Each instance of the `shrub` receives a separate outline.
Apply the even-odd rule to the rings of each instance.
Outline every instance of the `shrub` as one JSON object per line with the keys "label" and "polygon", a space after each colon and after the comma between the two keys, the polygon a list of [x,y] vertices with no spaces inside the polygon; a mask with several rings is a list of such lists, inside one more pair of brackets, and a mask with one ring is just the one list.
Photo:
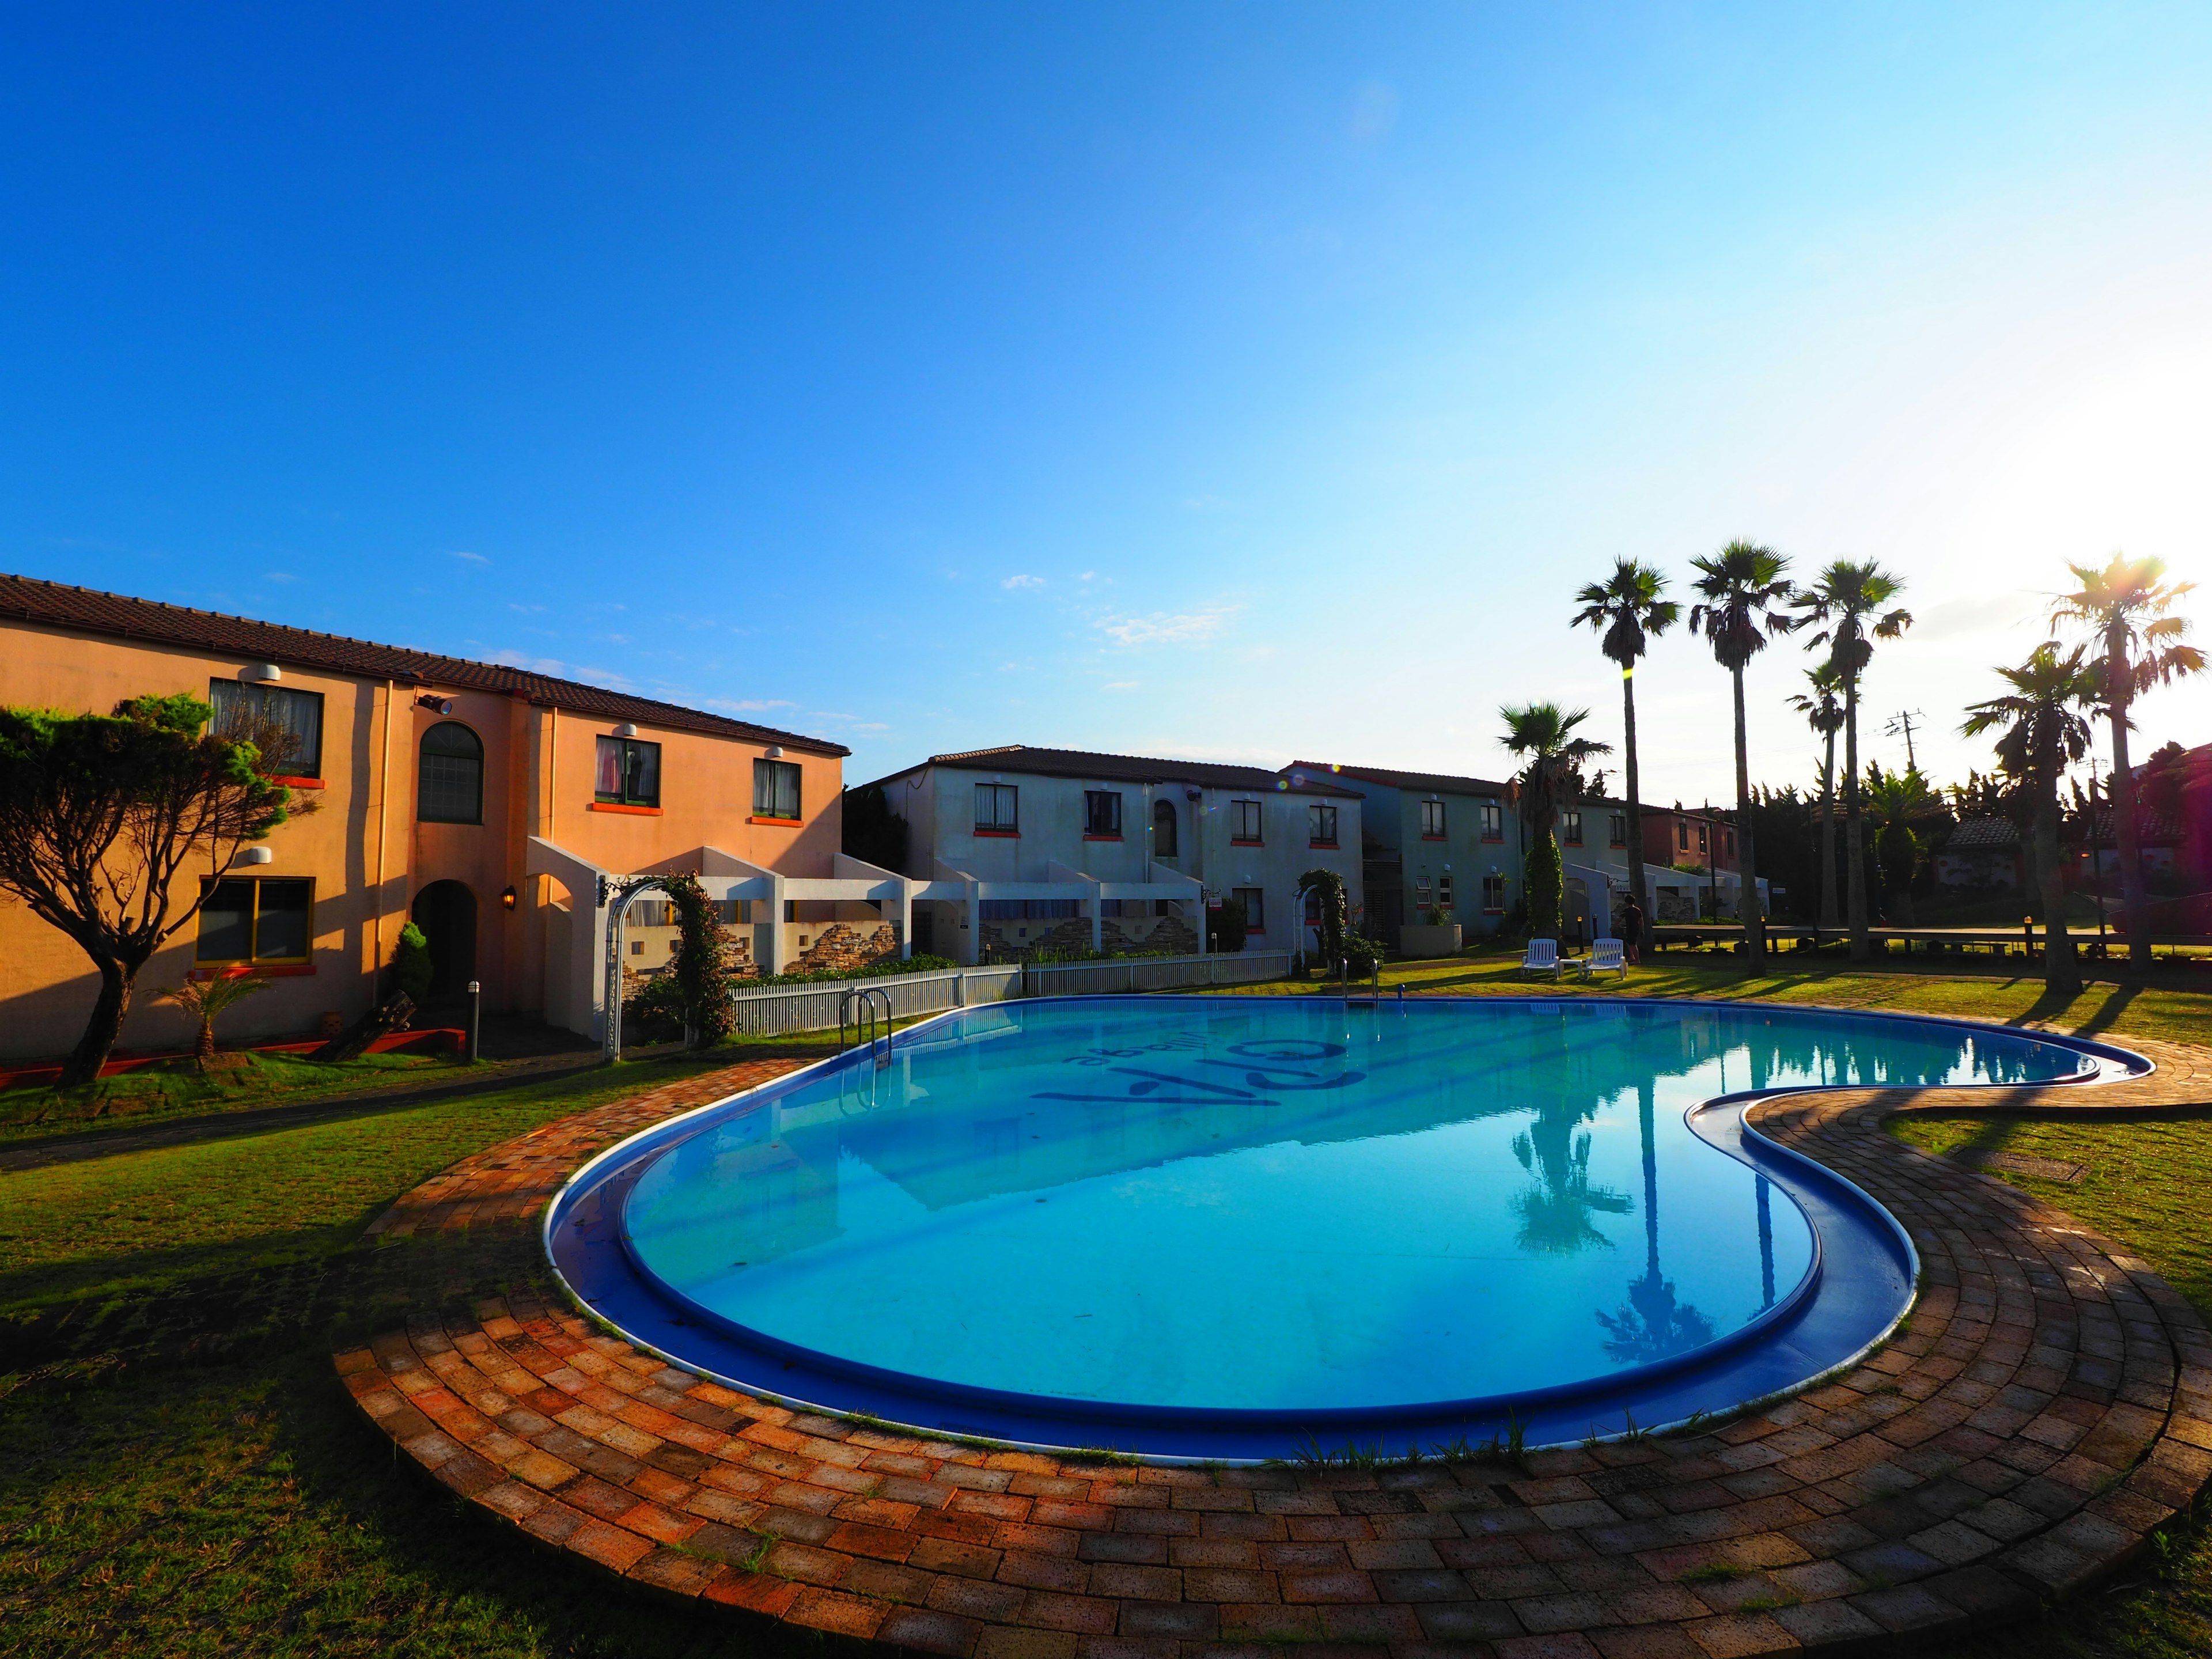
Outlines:
{"label": "shrub", "polygon": [[1249,933],[1248,919],[1241,901],[1231,896],[1225,898],[1218,910],[1212,913],[1209,918],[1209,944],[1212,950],[1223,953],[1237,953],[1243,950]]}
{"label": "shrub", "polygon": [[426,938],[417,925],[410,921],[400,928],[392,971],[393,989],[404,994],[419,1007],[428,996],[434,976],[434,968]]}

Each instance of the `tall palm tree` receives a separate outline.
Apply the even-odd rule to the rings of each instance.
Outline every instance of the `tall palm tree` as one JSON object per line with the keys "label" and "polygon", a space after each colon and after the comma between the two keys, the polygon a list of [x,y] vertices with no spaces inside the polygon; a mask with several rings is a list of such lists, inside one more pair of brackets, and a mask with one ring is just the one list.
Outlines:
{"label": "tall palm tree", "polygon": [[1662,597],[1667,580],[1662,572],[1628,558],[1619,558],[1613,574],[1604,582],[1585,585],[1575,597],[1581,608],[1571,622],[1602,630],[1601,649],[1621,668],[1624,705],[1626,792],[1628,805],[1626,830],[1630,893],[1643,921],[1637,949],[1646,952],[1653,947],[1650,901],[1647,890],[1633,684],[1634,664],[1647,650],[1649,638],[1664,632],[1679,618],[1680,605]]}
{"label": "tall palm tree", "polygon": [[2035,859],[2045,922],[2045,975],[2047,992],[2071,998],[2081,987],[2066,927],[2057,839],[2059,780],[2067,765],[2080,759],[2089,745],[2090,727],[2079,711],[2099,702],[2103,678],[2084,662],[2083,647],[2062,656],[2056,644],[2045,641],[2020,667],[1996,671],[2013,690],[2005,695],[1971,706],[1961,732],[1969,737],[2002,728],[1995,747],[2005,771],[2026,784],[2033,797]]}
{"label": "tall palm tree", "polygon": [[1876,866],[1887,885],[1885,909],[1893,925],[1910,927],[1916,923],[1909,887],[1917,866],[1921,838],[1911,826],[1943,812],[1943,803],[1916,767],[1901,773],[1883,773],[1876,762],[1869,762],[1864,802],[1866,816],[1875,826]]}
{"label": "tall palm tree", "polygon": [[1871,659],[1874,639],[1894,640],[1912,624],[1911,611],[1892,605],[1904,582],[1874,562],[1836,561],[1825,567],[1813,586],[1798,592],[1794,602],[1806,612],[1806,622],[1821,624],[1808,647],[1828,647],[1826,661],[1835,671],[1844,691],[1845,750],[1846,902],[1851,959],[1864,960],[1870,955],[1865,885],[1863,817],[1857,744],[1858,698],[1861,677]]}
{"label": "tall palm tree", "polygon": [[1589,718],[1589,710],[1563,712],[1557,704],[1546,702],[1499,709],[1506,727],[1503,745],[1527,762],[1516,781],[1519,808],[1528,832],[1523,878],[1531,936],[1557,939],[1561,928],[1562,860],[1553,832],[1559,808],[1581,798],[1581,763],[1611,750],[1608,744],[1573,735],[1575,728]]}
{"label": "tall palm tree", "polygon": [[2139,970],[2150,966],[2150,946],[2136,810],[2128,749],[2129,712],[2133,700],[2152,687],[2204,669],[2204,653],[2183,641],[2191,628],[2187,619],[2172,613],[2174,605],[2195,584],[2166,582],[2164,561],[2154,556],[2131,560],[2117,552],[2105,569],[2069,564],[2079,588],[2057,599],[2051,613],[2052,631],[2069,624],[2083,629],[2103,650],[2090,663],[2099,679],[2100,707],[2110,720],[2113,750],[2112,799],[2115,811],[2123,893],[2123,924],[2132,965]]}
{"label": "tall palm tree", "polygon": [[1844,720],[1838,675],[1831,664],[1824,663],[1805,672],[1813,692],[1792,696],[1790,706],[1805,715],[1809,725],[1825,740],[1821,768],[1820,909],[1816,940],[1836,925],[1838,905],[1835,871],[1833,781],[1836,738]]}
{"label": "tall palm tree", "polygon": [[1729,543],[1717,555],[1692,561],[1699,575],[1693,585],[1701,598],[1690,614],[1689,627],[1705,635],[1717,661],[1730,672],[1733,695],[1740,885],[1738,909],[1747,943],[1747,965],[1756,970],[1764,959],[1764,921],[1758,901],[1743,682],[1744,669],[1771,637],[1782,635],[1797,624],[1784,608],[1794,591],[1784,576],[1788,561],[1764,546],[1740,540]]}

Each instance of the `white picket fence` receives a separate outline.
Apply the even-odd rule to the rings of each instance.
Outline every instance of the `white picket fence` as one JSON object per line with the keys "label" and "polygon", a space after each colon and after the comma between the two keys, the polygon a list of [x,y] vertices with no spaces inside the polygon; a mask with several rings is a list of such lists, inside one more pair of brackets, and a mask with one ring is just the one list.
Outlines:
{"label": "white picket fence", "polygon": [[1281,951],[1055,963],[951,969],[801,985],[742,987],[732,994],[738,1033],[775,1036],[837,1028],[848,998],[859,990],[881,991],[889,1000],[891,1018],[902,1021],[955,1009],[1027,998],[1126,993],[1262,982],[1287,975],[1291,953]]}

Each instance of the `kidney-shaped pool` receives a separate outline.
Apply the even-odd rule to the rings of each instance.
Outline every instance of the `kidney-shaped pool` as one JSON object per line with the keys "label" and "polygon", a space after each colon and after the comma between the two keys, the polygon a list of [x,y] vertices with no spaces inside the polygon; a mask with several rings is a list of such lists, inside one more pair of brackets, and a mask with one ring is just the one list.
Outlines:
{"label": "kidney-shaped pool", "polygon": [[1369,1008],[1319,998],[1150,996],[1012,1003],[951,1015],[829,1064],[647,1133],[584,1171],[549,1224],[557,1265],[605,1316],[670,1357],[744,1387],[918,1425],[1025,1441],[1210,1455],[1262,1455],[1298,1440],[1498,1432],[1502,1420],[1566,1435],[1726,1407],[1842,1364],[1881,1335],[1909,1304],[1914,1261],[1900,1230],[1850,1185],[1741,1129],[1741,1097],[1796,1086],[2089,1081],[2133,1058],[2100,1047],[1907,1017],[1657,1001],[1419,999]]}

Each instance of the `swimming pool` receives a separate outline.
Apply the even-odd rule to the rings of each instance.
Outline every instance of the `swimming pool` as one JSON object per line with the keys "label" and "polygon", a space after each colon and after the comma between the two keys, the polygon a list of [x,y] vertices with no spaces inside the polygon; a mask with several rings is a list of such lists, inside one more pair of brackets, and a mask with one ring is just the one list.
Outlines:
{"label": "swimming pool", "polygon": [[648,1133],[581,1172],[548,1224],[556,1263],[584,1297],[634,1338],[741,1386],[929,1428],[1026,1441],[1206,1455],[1270,1455],[1299,1442],[1495,1433],[1504,1419],[1559,1437],[1729,1407],[1819,1374],[1874,1341],[1909,1304],[1914,1263],[1901,1231],[1850,1183],[1741,1130],[1744,1098],[1804,1085],[2087,1081],[2129,1059],[2114,1050],[1927,1019],[1741,1006],[1650,1001],[1419,999],[1369,1009],[1322,998],[1150,996],[1018,1002],[951,1015],[901,1034],[884,1060],[857,1053]]}

